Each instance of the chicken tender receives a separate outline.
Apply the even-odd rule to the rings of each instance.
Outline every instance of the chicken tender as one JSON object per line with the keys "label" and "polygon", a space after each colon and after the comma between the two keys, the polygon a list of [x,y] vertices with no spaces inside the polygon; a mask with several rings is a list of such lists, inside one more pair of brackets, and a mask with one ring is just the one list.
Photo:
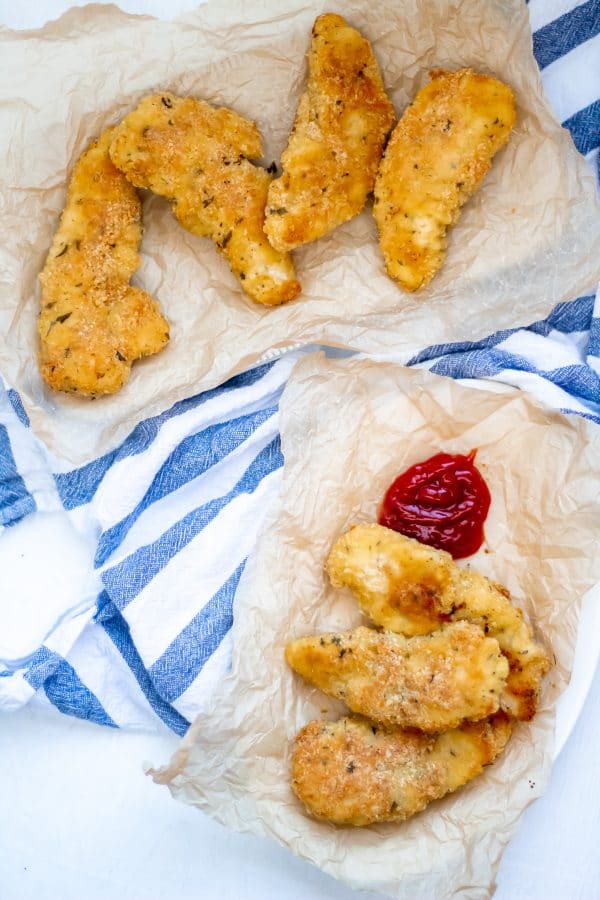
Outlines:
{"label": "chicken tender", "polygon": [[481,628],[466,622],[457,622],[427,636],[408,638],[388,632],[380,633],[364,626],[348,632],[304,637],[288,644],[285,654],[287,663],[308,681],[329,695],[345,702],[351,710],[387,727],[413,728],[432,733],[455,728],[465,720],[479,720],[498,712],[500,694],[506,683],[508,664],[496,640],[485,636]]}
{"label": "chicken tender", "polygon": [[129,285],[129,279],[140,264],[138,251],[142,236],[141,205],[136,191],[109,159],[108,149],[113,133],[111,128],[90,145],[77,162],[69,185],[66,205],[43,270],[39,277],[42,287],[41,309],[38,321],[41,375],[52,389],[93,397],[116,392],[127,381],[133,360],[161,351],[169,339],[169,327],[156,301],[141,289]]}
{"label": "chicken tender", "polygon": [[458,218],[461,208],[477,189],[491,165],[492,158],[507,142],[516,120],[515,100],[512,90],[497,79],[465,69],[454,72],[440,70],[431,72],[431,81],[417,95],[400,120],[389,141],[375,183],[374,213],[379,232],[380,245],[388,274],[406,291],[415,291],[429,283],[442,265],[447,245],[446,231]]}
{"label": "chicken tender", "polygon": [[501,696],[501,708],[517,719],[528,720],[534,716],[541,681],[550,666],[545,650],[534,638],[532,629],[520,609],[514,606],[506,589],[473,571],[459,568],[448,553],[427,546],[377,524],[356,525],[336,541],[326,564],[332,584],[336,587],[348,586],[355,594],[364,612],[380,627],[408,635],[424,634],[439,629],[443,622],[467,620],[478,625],[490,636],[496,639],[509,664],[507,682]]}
{"label": "chicken tender", "polygon": [[360,212],[374,186],[375,176],[387,136],[395,121],[393,106],[386,94],[380,72],[369,42],[339,15],[326,14],[317,18],[312,31],[312,40],[308,58],[308,87],[300,101],[291,135],[281,159],[283,174],[269,186],[265,230],[272,245],[282,251],[292,249],[322,236]]}
{"label": "chicken tender", "polygon": [[293,299],[301,292],[290,255],[273,249],[263,231],[265,205],[271,176],[266,170],[250,163],[262,155],[261,136],[255,124],[226,108],[214,108],[204,101],[162,93],[144,98],[116,129],[110,152],[113,162],[136,187],[146,188],[169,199],[175,216],[184,228],[201,237],[210,237],[225,257],[247,295],[255,302],[271,306]]}
{"label": "chicken tender", "polygon": [[403,820],[421,811],[430,803],[456,790],[474,778],[503,751],[511,732],[511,720],[499,712],[492,720],[467,724],[434,737],[409,731],[384,731],[362,718],[343,718],[336,722],[312,721],[299,732],[295,742],[292,765],[292,786],[296,795],[313,816],[342,825],[364,826],[379,822]]}
{"label": "chicken tender", "polygon": [[438,629],[442,621],[449,621],[454,604],[454,580],[456,566],[450,554],[435,549],[377,524],[366,524],[353,527],[335,542],[326,565],[333,587],[348,587],[354,592],[362,609],[375,623],[388,630],[409,636],[428,633]]}
{"label": "chicken tender", "polygon": [[532,628],[525,619],[521,610],[512,604],[510,594],[506,588],[471,570],[462,570],[457,567],[455,580],[456,606],[451,616],[453,621],[467,620],[481,626],[488,635],[496,637],[510,667],[506,688],[501,697],[501,708],[515,718],[528,721],[535,715],[541,681],[549,669],[549,659],[543,647],[534,640]]}

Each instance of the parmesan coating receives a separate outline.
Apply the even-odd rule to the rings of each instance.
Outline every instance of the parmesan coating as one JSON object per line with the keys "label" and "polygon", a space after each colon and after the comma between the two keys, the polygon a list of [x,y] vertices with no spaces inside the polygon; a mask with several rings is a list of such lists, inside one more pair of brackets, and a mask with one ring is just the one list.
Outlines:
{"label": "parmesan coating", "polygon": [[531,720],[536,712],[541,681],[550,668],[549,660],[546,651],[534,638],[531,626],[525,619],[521,610],[513,605],[509,591],[501,585],[491,581],[479,573],[457,568],[455,581],[456,605],[451,617],[453,621],[467,620],[481,626],[487,634],[495,637],[508,661],[510,669],[506,687],[501,696],[501,708],[515,718],[521,720]]}
{"label": "parmesan coating", "polygon": [[145,97],[116,129],[110,152],[113,161],[132,183],[169,199],[175,216],[184,228],[201,237],[210,237],[227,260],[242,288],[253,301],[266,305],[277,305],[297,297],[300,290],[290,255],[274,250],[263,232],[265,206],[271,175],[264,169],[249,162],[262,156],[262,140],[256,125],[228,108],[214,108],[206,102],[189,97],[181,98],[167,92]]}
{"label": "parmesan coating", "polygon": [[408,638],[388,632],[381,633],[365,627],[337,634],[326,634],[302,638],[288,644],[285,655],[289,665],[309,682],[329,695],[345,702],[351,710],[387,727],[416,728],[429,734],[454,728],[466,720],[479,720],[498,712],[500,694],[506,683],[508,664],[496,640],[485,636],[481,628],[464,621],[448,625],[431,635]]}
{"label": "parmesan coating", "polygon": [[501,695],[501,708],[517,719],[528,720],[535,714],[541,680],[548,670],[549,662],[545,650],[534,638],[532,629],[520,609],[513,605],[508,591],[479,573],[457,567],[449,553],[432,548],[377,524],[366,524],[353,527],[336,541],[327,562],[327,567],[332,584],[336,587],[348,586],[355,594],[363,610],[378,626],[407,635],[424,634],[437,630],[444,622],[467,620],[481,627],[487,635],[496,639],[509,664],[506,686]]}
{"label": "parmesan coating", "polygon": [[395,121],[393,106],[386,94],[380,72],[369,42],[338,15],[329,13],[316,18],[308,59],[308,81],[306,91],[300,101],[291,135],[281,159],[283,174],[269,186],[265,228],[271,244],[279,250],[289,250],[320,237],[360,213],[372,188],[387,136]]}
{"label": "parmesan coating", "polygon": [[446,231],[458,218],[461,208],[477,189],[490,167],[493,157],[507,142],[516,120],[515,100],[512,90],[497,79],[465,69],[454,72],[439,70],[430,72],[431,80],[417,95],[400,120],[389,141],[375,183],[374,213],[387,272],[404,290],[415,291],[429,283],[442,265],[447,247]]}
{"label": "parmesan coating", "polygon": [[292,788],[312,816],[342,825],[364,826],[379,822],[403,820],[421,811],[430,803],[456,790],[481,773],[483,767],[493,762],[503,750],[511,733],[511,721],[501,712],[489,721],[468,724],[435,736],[400,730],[384,731],[363,718],[345,717],[336,722],[312,721],[299,732],[295,741],[292,765]]}
{"label": "parmesan coating", "polygon": [[376,524],[366,524],[353,527],[335,542],[326,565],[332,585],[336,587],[349,587],[355,594],[362,609],[375,623],[388,630],[407,635],[425,634],[438,629],[442,621],[448,621],[454,604],[454,562],[449,554],[403,536],[392,530]]}
{"label": "parmesan coating", "polygon": [[169,326],[156,301],[143,290],[129,285],[129,279],[139,265],[138,251],[142,236],[141,205],[137,192],[111,162],[107,151],[114,132],[109,129],[90,145],[77,162],[69,185],[66,205],[40,278],[42,294],[38,328],[40,339],[40,364],[42,377],[52,389],[93,397],[118,391],[128,379],[133,360],[161,351],[169,339]]}

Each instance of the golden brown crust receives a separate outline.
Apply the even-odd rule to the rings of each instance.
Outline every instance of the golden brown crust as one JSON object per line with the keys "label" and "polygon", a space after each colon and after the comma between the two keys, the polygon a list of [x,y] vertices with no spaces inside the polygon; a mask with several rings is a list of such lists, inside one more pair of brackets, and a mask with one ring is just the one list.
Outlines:
{"label": "golden brown crust", "polygon": [[498,712],[500,694],[506,683],[508,665],[496,640],[486,637],[480,627],[466,622],[452,623],[429,635],[410,638],[388,632],[382,633],[363,627],[346,632],[305,637],[288,643],[285,656],[289,665],[309,682],[331,696],[343,701],[351,710],[387,727],[415,728],[430,734],[457,727],[465,720],[480,720]]}
{"label": "golden brown crust", "polygon": [[525,619],[521,610],[512,604],[510,594],[506,588],[471,570],[462,570],[457,567],[455,580],[456,608],[452,615],[454,621],[468,620],[479,625],[489,634],[496,637],[509,663],[510,669],[506,689],[501,696],[501,707],[514,718],[526,721],[531,720],[536,712],[541,681],[550,668],[549,659],[543,647],[534,640],[532,628]]}
{"label": "golden brown crust", "polygon": [[335,722],[312,721],[299,732],[295,741],[292,764],[292,786],[296,795],[313,816],[342,825],[364,826],[379,822],[403,820],[423,810],[429,803],[454,791],[475,777],[503,751],[511,732],[510,719],[500,712],[490,721],[468,724],[434,737],[410,731],[384,731],[362,718],[347,717]]}
{"label": "golden brown crust", "polygon": [[[545,650],[534,638],[532,629],[520,610],[512,604],[508,591],[478,573],[458,567],[447,552],[434,549],[377,524],[356,525],[337,540],[326,563],[333,586],[347,586],[355,593],[364,612],[379,626],[408,635],[423,634],[436,630],[445,621],[470,621],[496,639],[509,664],[507,683],[501,697],[501,708],[517,719],[530,720],[535,713],[541,681],[550,666]],[[418,610],[418,598],[423,596],[423,608]]]}
{"label": "golden brown crust", "polygon": [[107,151],[113,132],[109,129],[83,153],[75,166],[68,190],[66,205],[40,278],[42,289],[41,309],[38,321],[41,373],[47,384],[54,389],[92,397],[116,392],[128,379],[133,360],[160,351],[169,340],[169,327],[155,300],[142,290],[129,285],[129,279],[139,265],[138,250],[142,233],[140,201],[135,190],[111,162]]}
{"label": "golden brown crust", "polygon": [[511,88],[494,78],[464,69],[454,72],[440,70],[431,72],[431,80],[417,95],[400,120],[389,141],[376,179],[374,213],[379,232],[380,244],[388,273],[406,291],[415,291],[427,284],[441,267],[446,251],[446,231],[456,220],[464,203],[472,196],[488,171],[495,153],[505,145],[516,120],[514,95]]}
{"label": "golden brown crust", "polygon": [[369,42],[339,15],[325,14],[315,20],[308,60],[308,80],[306,92],[301,98],[292,132],[282,158],[283,175],[269,186],[265,230],[273,246],[281,250],[289,250],[320,237],[359,213],[374,185],[375,175],[387,136],[395,120],[394,110],[386,94],[380,72]]}
{"label": "golden brown crust", "polygon": [[171,200],[174,214],[182,226],[196,235],[211,238],[225,257],[247,295],[256,302],[267,305],[277,305],[297,297],[300,291],[290,255],[274,250],[263,232],[265,204],[271,176],[266,170],[249,162],[262,154],[261,136],[255,124],[226,108],[214,108],[207,103],[190,97],[180,98],[166,92],[144,98],[116,129],[110,151],[112,160],[135,186],[146,188]]}
{"label": "golden brown crust", "polygon": [[373,523],[355,526],[338,538],[329,555],[326,566],[333,587],[348,587],[353,590],[363,611],[380,626],[388,630],[407,635],[426,634],[439,628],[441,621],[448,620],[453,609],[454,599],[452,591],[454,563],[450,555],[415,541],[399,540],[396,532]]}

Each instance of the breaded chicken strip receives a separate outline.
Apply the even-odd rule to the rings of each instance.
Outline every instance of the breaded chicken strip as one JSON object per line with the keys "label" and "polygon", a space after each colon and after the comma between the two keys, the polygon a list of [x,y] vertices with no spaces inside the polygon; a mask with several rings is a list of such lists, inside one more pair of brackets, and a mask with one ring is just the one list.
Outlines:
{"label": "breaded chicken strip", "polygon": [[510,669],[505,690],[501,697],[501,708],[515,718],[528,721],[535,715],[541,681],[550,668],[549,660],[545,649],[534,639],[532,628],[524,618],[522,611],[512,604],[510,594],[506,588],[471,570],[465,570],[457,568],[455,583],[456,604],[451,616],[453,621],[467,620],[481,626],[487,634],[495,637],[508,661]]}
{"label": "breaded chicken strip", "polygon": [[501,694],[501,708],[518,719],[529,720],[534,716],[541,681],[550,666],[545,650],[534,638],[532,630],[521,610],[514,606],[506,589],[473,571],[459,568],[448,553],[432,548],[377,524],[367,524],[353,527],[336,541],[327,562],[327,567],[332,584],[336,587],[346,586],[353,590],[364,612],[379,626],[407,635],[424,634],[439,629],[442,622],[467,620],[479,626],[498,642],[509,663],[510,669],[505,690]]}
{"label": "breaded chicken strip", "polygon": [[142,236],[141,205],[137,193],[107,155],[113,132],[109,129],[83,153],[75,166],[68,190],[66,206],[40,278],[42,289],[41,310],[38,321],[41,373],[47,384],[55,390],[71,392],[90,397],[114,393],[127,381],[133,360],[161,351],[169,339],[169,327],[155,300],[142,290],[129,285],[129,279],[140,264],[138,251]]}
{"label": "breaded chicken strip", "polygon": [[381,633],[365,627],[346,632],[305,637],[289,643],[285,653],[287,663],[308,681],[329,695],[344,701],[351,710],[387,727],[415,728],[430,734],[457,727],[465,720],[479,720],[498,712],[500,694],[506,683],[508,664],[496,640],[486,637],[482,629],[465,621],[448,625],[430,635],[408,638],[388,632]]}
{"label": "breaded chicken strip", "polygon": [[430,803],[456,790],[481,773],[483,767],[493,762],[503,750],[511,734],[511,722],[500,712],[490,721],[467,724],[434,737],[410,731],[383,731],[363,718],[343,718],[336,722],[311,721],[296,736],[292,766],[292,785],[294,792],[312,815],[342,825],[364,826],[379,822],[403,820],[421,811]]}
{"label": "breaded chicken strip", "polygon": [[296,297],[300,290],[290,255],[272,249],[263,231],[265,203],[271,176],[266,170],[248,161],[262,156],[262,140],[256,124],[225,108],[214,108],[204,101],[164,93],[145,97],[117,128],[110,150],[112,160],[132,183],[169,199],[175,216],[182,226],[197,236],[211,238],[226,258],[243,289],[252,300],[265,305],[277,305]]}
{"label": "breaded chicken strip", "polygon": [[329,555],[326,566],[333,587],[349,587],[355,594],[362,609],[375,623],[388,630],[409,636],[428,633],[438,629],[442,621],[449,621],[454,602],[455,563],[449,554],[403,536],[392,530],[376,524],[356,525],[337,539]]}
{"label": "breaded chicken strip", "polygon": [[375,176],[387,136],[395,121],[393,106],[386,95],[380,72],[369,42],[339,15],[326,14],[317,18],[312,31],[312,40],[308,58],[308,82],[306,92],[301,98],[292,132],[281,160],[283,175],[269,186],[265,230],[273,246],[282,251],[292,249],[322,236],[359,213],[374,185]]}
{"label": "breaded chicken strip", "polygon": [[464,69],[456,72],[432,71],[430,83],[421,90],[401,118],[389,141],[375,183],[374,213],[379,232],[380,244],[388,273],[406,291],[415,291],[427,284],[442,266],[447,246],[446,231],[457,219],[464,204],[476,190],[490,167],[493,157],[506,143],[516,120],[515,102],[512,90],[497,79]]}

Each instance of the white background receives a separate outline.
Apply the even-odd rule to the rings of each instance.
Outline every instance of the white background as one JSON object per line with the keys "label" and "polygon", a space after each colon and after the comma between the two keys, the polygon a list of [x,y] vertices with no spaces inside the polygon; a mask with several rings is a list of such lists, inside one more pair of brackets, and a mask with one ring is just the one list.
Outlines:
{"label": "white background", "polygon": [[[158,788],[143,773],[142,762],[165,763],[178,742],[166,729],[150,734],[119,732],[83,723],[34,705],[0,719],[0,900],[194,900],[217,897],[227,900],[341,900],[360,896],[269,842],[228,833],[198,812],[173,802],[166,788]],[[555,766],[547,794],[527,810],[518,834],[504,854],[495,900],[600,900],[600,675],[598,671],[577,725]],[[58,14],[70,4],[56,0],[17,3],[0,0],[0,22],[14,27],[35,27]],[[127,11],[169,16],[197,5],[196,0],[120,2]],[[535,28],[573,6],[566,0],[531,0],[530,9]],[[343,1],[331,5],[343,12]]]}
{"label": "white background", "polygon": [[[165,763],[178,741],[165,731],[152,735],[110,730],[42,710],[26,708],[0,720],[0,900],[232,900],[347,900],[358,895],[288,853],[274,843],[229,833],[195,810],[173,801],[167,789],[156,785],[143,774],[143,762]],[[593,900],[600,897],[600,778],[598,724],[600,713],[600,669],[581,717],[554,768],[548,792],[526,811],[519,832],[505,853],[499,874],[496,900]]]}

